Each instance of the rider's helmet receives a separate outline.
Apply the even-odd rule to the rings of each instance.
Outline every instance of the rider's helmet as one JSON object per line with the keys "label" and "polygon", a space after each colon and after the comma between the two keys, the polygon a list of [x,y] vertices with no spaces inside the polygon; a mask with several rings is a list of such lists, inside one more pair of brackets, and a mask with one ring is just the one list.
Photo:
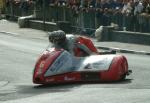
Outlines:
{"label": "rider's helmet", "polygon": [[59,44],[63,43],[66,39],[66,35],[64,31],[60,30],[56,31],[50,32],[48,32],[49,36],[49,42],[50,42],[54,44]]}

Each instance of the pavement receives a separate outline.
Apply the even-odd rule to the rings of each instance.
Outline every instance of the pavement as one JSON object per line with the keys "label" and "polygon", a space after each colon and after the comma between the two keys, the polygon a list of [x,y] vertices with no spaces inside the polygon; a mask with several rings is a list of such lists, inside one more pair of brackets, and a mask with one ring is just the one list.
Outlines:
{"label": "pavement", "polygon": [[[0,33],[4,33],[8,35],[15,35],[24,37],[28,37],[36,39],[41,39],[48,40],[48,37],[47,32],[40,30],[33,29],[29,28],[19,28],[18,24],[16,22],[8,21],[4,19],[3,19],[1,20],[0,21]],[[142,54],[146,55],[150,55],[150,45],[142,45],[138,44],[124,43],[112,41],[113,42],[99,42],[95,39],[97,38],[91,38],[97,48],[105,50],[111,50],[109,49],[113,50],[112,49],[117,51],[118,52],[125,53]]]}

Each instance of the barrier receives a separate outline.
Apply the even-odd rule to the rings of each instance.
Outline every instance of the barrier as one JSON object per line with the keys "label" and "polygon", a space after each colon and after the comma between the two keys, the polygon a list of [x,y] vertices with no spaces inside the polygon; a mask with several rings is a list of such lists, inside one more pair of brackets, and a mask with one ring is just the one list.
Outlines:
{"label": "barrier", "polygon": [[[53,22],[57,23],[59,21],[65,21],[70,22],[70,25],[74,27],[80,28],[82,29],[81,31],[87,28],[93,29],[97,29],[100,25],[107,26],[111,24],[112,22],[116,24],[120,27],[120,30],[132,31],[137,32],[145,32],[150,33],[150,16],[141,14],[136,16],[130,15],[123,15],[122,13],[118,12],[112,13],[114,12],[101,13],[101,12],[96,10],[93,8],[86,10],[83,8],[79,10],[77,10],[64,6],[46,6],[44,11],[41,6],[36,6],[36,11],[32,5],[31,7],[26,15],[27,16],[34,13],[32,12],[35,11],[37,20],[45,20],[48,22]],[[20,10],[18,5],[14,5],[16,6],[8,7],[7,8],[7,14],[11,14],[13,16],[21,16],[21,10]],[[42,13],[45,12],[45,15]]]}

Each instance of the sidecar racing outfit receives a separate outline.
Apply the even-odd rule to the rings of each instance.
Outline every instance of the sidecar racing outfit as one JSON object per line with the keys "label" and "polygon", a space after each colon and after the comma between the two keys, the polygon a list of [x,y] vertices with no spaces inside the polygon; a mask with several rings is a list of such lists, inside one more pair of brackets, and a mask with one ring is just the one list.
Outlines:
{"label": "sidecar racing outfit", "polygon": [[[49,34],[49,41],[54,45],[49,47],[40,55],[40,56],[37,61],[34,68],[33,75],[33,83],[40,84],[53,84],[66,83],[87,82],[111,82],[123,80],[127,77],[126,76],[130,74],[131,72],[128,68],[128,62],[125,56],[124,55],[110,54],[104,54],[106,55],[99,54],[97,50],[90,39],[84,37],[71,35],[67,35],[62,31],[54,31]],[[95,54],[96,55],[91,55],[91,54]]]}

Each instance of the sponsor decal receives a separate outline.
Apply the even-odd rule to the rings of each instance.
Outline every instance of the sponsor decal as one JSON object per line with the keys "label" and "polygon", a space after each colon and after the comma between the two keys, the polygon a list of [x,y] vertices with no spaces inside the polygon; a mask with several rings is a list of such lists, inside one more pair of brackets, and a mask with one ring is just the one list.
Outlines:
{"label": "sponsor decal", "polygon": [[53,65],[52,64],[50,71],[52,72],[56,72],[60,70],[58,69],[63,69],[63,70],[67,67],[63,65],[68,64],[72,64],[70,59],[70,55],[67,54],[69,53],[63,52],[56,60]]}
{"label": "sponsor decal", "polygon": [[65,76],[64,79],[66,81],[71,81],[75,80],[75,77],[69,77]]}
{"label": "sponsor decal", "polygon": [[88,63],[84,68],[85,69],[92,69],[91,64]]}
{"label": "sponsor decal", "polygon": [[45,64],[45,61],[41,61],[41,62],[38,69],[37,70],[37,75],[41,75],[43,72],[43,68]]}
{"label": "sponsor decal", "polygon": [[84,71],[89,70],[89,71],[96,70],[108,70],[111,63],[115,55],[93,55],[91,56],[86,58],[82,60],[82,63],[79,69],[79,71],[86,70]]}
{"label": "sponsor decal", "polygon": [[52,82],[56,79],[52,78],[50,79],[46,79],[46,82]]}
{"label": "sponsor decal", "polygon": [[57,58],[54,62],[49,68],[45,74],[44,76],[49,76],[58,74],[63,73],[64,73],[68,72],[72,70],[72,56],[66,51],[65,51],[58,57]]}

